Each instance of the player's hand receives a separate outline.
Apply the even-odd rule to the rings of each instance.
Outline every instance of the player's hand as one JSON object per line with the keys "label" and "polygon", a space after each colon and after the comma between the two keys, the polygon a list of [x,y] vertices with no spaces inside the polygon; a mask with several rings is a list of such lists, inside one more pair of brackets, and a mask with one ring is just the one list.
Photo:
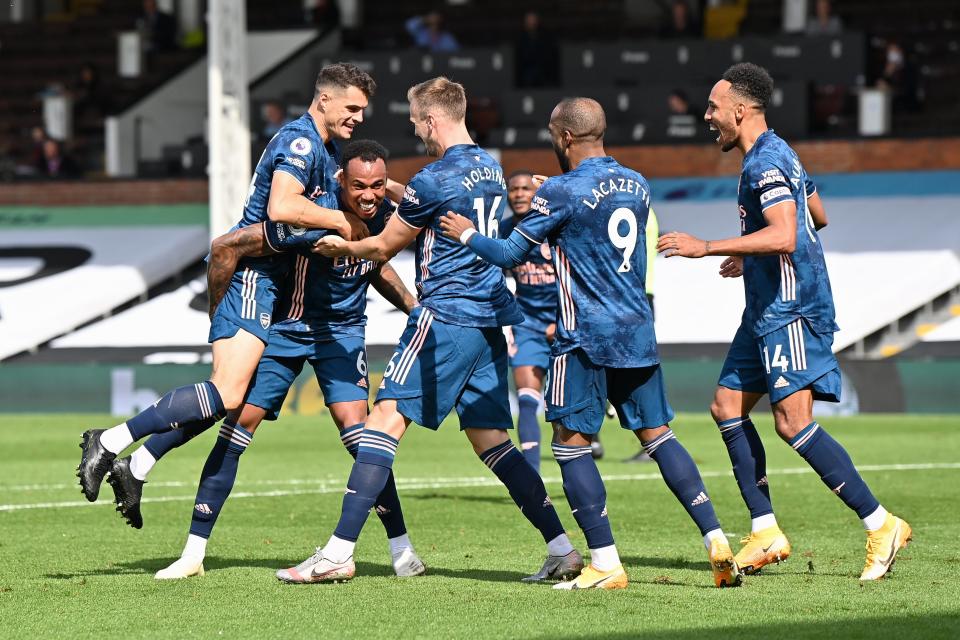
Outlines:
{"label": "player's hand", "polygon": [[666,257],[679,256],[693,258],[699,258],[707,255],[707,242],[696,237],[682,232],[669,232],[659,238],[657,246],[657,251],[664,254]]}
{"label": "player's hand", "polygon": [[333,235],[327,235],[316,242],[310,250],[313,252],[329,258],[339,257],[346,254],[346,250],[347,240],[339,236]]}
{"label": "player's hand", "polygon": [[354,214],[350,212],[343,212],[345,220],[344,223],[337,231],[345,240],[352,241],[360,240],[369,236],[369,230],[364,221]]}
{"label": "player's hand", "polygon": [[743,258],[739,256],[729,256],[721,264],[719,274],[725,278],[735,278],[743,275]]}
{"label": "player's hand", "polygon": [[475,230],[473,223],[467,218],[459,214],[449,210],[445,215],[440,218],[440,227],[446,237],[459,242],[463,233],[469,229]]}
{"label": "player's hand", "polygon": [[514,336],[512,331],[512,327],[508,326],[504,326],[502,329],[503,335],[505,336],[508,348],[508,356],[511,357],[515,356],[518,350],[518,348],[515,342]]}
{"label": "player's hand", "polygon": [[544,175],[538,174],[533,174],[531,177],[534,186],[537,190],[545,181],[547,181],[549,177]]}
{"label": "player's hand", "polygon": [[556,323],[551,323],[546,327],[545,334],[547,342],[551,344],[554,342],[556,335]]}

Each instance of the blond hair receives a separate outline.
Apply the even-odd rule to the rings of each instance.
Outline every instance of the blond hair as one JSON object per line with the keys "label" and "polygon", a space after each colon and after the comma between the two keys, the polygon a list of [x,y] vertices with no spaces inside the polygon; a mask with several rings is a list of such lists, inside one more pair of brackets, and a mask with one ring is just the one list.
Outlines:
{"label": "blond hair", "polygon": [[[460,84],[452,81],[445,77],[440,76],[415,85],[408,90],[407,97],[411,105],[412,115],[418,119],[424,119],[427,111],[435,109],[454,122],[460,122],[465,119],[467,102],[464,87]],[[412,113],[415,106],[418,113]]]}

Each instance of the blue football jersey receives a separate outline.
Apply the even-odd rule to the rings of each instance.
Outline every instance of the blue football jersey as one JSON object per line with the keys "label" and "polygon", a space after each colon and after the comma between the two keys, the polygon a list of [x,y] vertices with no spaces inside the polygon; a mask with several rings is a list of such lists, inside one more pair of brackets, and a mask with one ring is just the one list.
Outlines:
{"label": "blue football jersey", "polygon": [[743,272],[746,302],[743,320],[754,336],[759,337],[786,325],[800,317],[805,318],[817,333],[832,333],[837,331],[833,298],[822,247],[807,207],[807,199],[815,190],[796,153],[771,129],[761,135],[744,158],[738,190],[738,199],[742,235],[753,233],[767,226],[763,212],[774,205],[792,200],[796,206],[796,246],[794,252],[788,255],[744,256]]}
{"label": "blue football jersey", "polygon": [[[338,169],[339,151],[335,141],[325,146],[311,116],[308,112],[300,118],[283,126],[268,143],[258,162],[251,181],[242,216],[236,227],[242,227],[269,221],[267,210],[274,171],[283,171],[293,176],[304,186],[303,195],[323,206],[328,206],[317,200],[330,193],[334,199],[340,188],[334,176]],[[258,258],[243,258],[240,265],[249,266],[270,274],[275,281],[283,278],[290,264],[289,256],[269,256]]]}
{"label": "blue football jersey", "polygon": [[449,210],[467,216],[484,235],[496,237],[507,199],[506,187],[501,166],[479,146],[462,144],[450,147],[441,158],[423,168],[409,182],[397,212],[399,219],[413,228],[422,229],[416,241],[416,284],[420,304],[433,312],[436,318],[449,324],[471,327],[487,327],[519,324],[523,318],[500,269],[482,260],[466,246],[443,236],[439,223],[440,218]]}
{"label": "blue football jersey", "polygon": [[[539,332],[545,332],[548,325],[556,321],[558,298],[555,269],[553,265],[551,250],[546,241],[528,251],[523,263],[509,270],[516,283],[515,293],[518,305],[525,318],[521,326]],[[519,218],[513,216],[505,220],[499,232],[500,237],[508,237]]]}
{"label": "blue football jersey", "polygon": [[[370,274],[380,266],[378,262],[345,256],[329,258],[309,252],[309,245],[330,232],[325,230],[309,230],[304,233],[285,236],[294,240],[285,246],[298,249],[279,304],[274,329],[288,336],[317,340],[335,339],[346,336],[363,336],[367,318],[365,314]],[[389,200],[385,200],[374,217],[365,221],[372,235],[380,233],[395,207]],[[310,237],[314,240],[305,245],[301,240]],[[268,223],[268,229],[277,223]]]}
{"label": "blue football jersey", "polygon": [[650,203],[650,189],[645,177],[608,156],[584,159],[573,171],[548,179],[538,190],[533,199],[533,211],[518,224],[517,230],[533,243],[548,241],[553,252],[559,291],[557,335],[553,348],[554,354],[561,354],[580,347],[595,365],[617,368],[644,367],[659,363],[652,313],[645,293],[646,253],[645,231]]}

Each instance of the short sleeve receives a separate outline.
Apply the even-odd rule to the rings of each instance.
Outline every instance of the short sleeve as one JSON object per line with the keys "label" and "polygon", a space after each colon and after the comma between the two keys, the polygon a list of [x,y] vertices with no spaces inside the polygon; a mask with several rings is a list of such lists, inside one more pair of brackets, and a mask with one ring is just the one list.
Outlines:
{"label": "short sleeve", "polygon": [[780,168],[772,162],[761,162],[753,163],[747,171],[747,178],[753,193],[757,195],[762,211],[781,203],[793,200],[793,194],[790,183]]}
{"label": "short sleeve", "polygon": [[301,136],[296,136],[297,132],[287,132],[281,131],[270,143],[270,152],[273,162],[273,171],[282,171],[289,174],[298,180],[305,190],[310,182],[310,174],[318,153],[320,152],[308,138]]}
{"label": "short sleeve", "polygon": [[566,209],[563,205],[563,192],[547,180],[534,195],[531,204],[531,212],[524,216],[515,229],[519,233],[535,244],[540,244],[554,235],[564,222],[567,216]]}
{"label": "short sleeve", "polygon": [[440,199],[443,195],[439,180],[432,173],[425,171],[419,171],[405,187],[404,194],[397,210],[397,215],[399,219],[411,227],[420,229],[429,225],[433,218],[439,206],[443,203]]}
{"label": "short sleeve", "polygon": [[817,190],[816,185],[808,175],[806,175],[804,184],[806,196],[809,197],[815,194]]}
{"label": "short sleeve", "polygon": [[281,252],[308,248],[312,246],[323,237],[334,232],[324,229],[306,229],[287,224],[270,221],[263,222],[266,241],[274,251]]}

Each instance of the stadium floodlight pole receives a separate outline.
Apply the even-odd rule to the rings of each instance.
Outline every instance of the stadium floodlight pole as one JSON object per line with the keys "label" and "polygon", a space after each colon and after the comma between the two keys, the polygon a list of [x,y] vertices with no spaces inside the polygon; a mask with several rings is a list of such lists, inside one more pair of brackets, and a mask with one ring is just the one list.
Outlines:
{"label": "stadium floodlight pole", "polygon": [[214,238],[228,231],[243,208],[251,175],[249,119],[249,100],[247,79],[245,3],[232,0],[210,0],[208,7],[208,113],[210,238]]}

